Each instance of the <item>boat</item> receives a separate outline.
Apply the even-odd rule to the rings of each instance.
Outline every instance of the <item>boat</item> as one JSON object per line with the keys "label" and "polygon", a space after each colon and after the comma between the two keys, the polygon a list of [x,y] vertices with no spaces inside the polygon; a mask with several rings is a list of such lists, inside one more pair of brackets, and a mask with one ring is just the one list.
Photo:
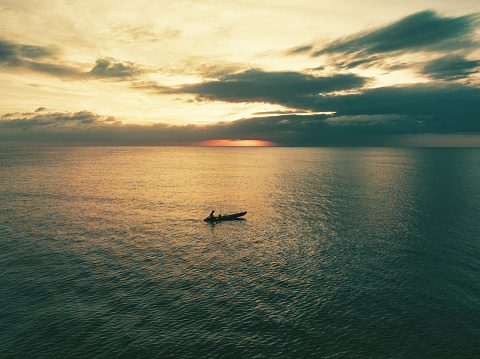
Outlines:
{"label": "boat", "polygon": [[204,219],[204,221],[209,222],[216,222],[230,220],[244,219],[239,217],[242,217],[248,212],[244,211],[246,212],[242,212],[228,215],[210,216]]}

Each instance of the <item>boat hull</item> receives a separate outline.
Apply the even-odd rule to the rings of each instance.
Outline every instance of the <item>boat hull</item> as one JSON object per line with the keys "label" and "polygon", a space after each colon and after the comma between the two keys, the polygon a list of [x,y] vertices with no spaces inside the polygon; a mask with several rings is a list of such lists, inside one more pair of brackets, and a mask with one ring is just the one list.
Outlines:
{"label": "boat hull", "polygon": [[241,219],[241,217],[245,215],[248,212],[244,211],[246,212],[242,212],[234,214],[229,215],[219,216],[208,217],[204,219],[204,221],[209,222],[216,222],[232,220]]}

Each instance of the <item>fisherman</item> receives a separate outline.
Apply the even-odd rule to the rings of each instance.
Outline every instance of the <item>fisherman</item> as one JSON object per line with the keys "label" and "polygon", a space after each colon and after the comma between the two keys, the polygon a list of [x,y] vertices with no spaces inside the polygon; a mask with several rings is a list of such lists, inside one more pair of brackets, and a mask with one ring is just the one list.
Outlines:
{"label": "fisherman", "polygon": [[213,218],[215,216],[213,215],[215,211],[213,210],[212,210],[209,216],[209,218]]}

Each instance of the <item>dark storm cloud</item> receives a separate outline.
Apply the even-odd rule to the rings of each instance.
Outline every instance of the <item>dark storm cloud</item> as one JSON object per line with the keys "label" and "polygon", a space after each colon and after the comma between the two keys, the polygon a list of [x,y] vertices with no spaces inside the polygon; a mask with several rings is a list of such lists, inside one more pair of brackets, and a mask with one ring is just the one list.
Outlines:
{"label": "dark storm cloud", "polygon": [[480,89],[458,84],[448,84],[441,86],[421,84],[398,87],[388,87],[366,90],[361,93],[345,95],[332,94],[317,97],[310,102],[311,110],[336,113],[332,115],[308,114],[304,112],[299,115],[290,114],[286,115],[279,114],[239,120],[233,122],[214,125],[204,129],[210,135],[222,138],[261,139],[288,145],[392,145],[395,140],[405,135],[440,134],[475,134],[480,132],[480,119],[478,115],[480,108]]}
{"label": "dark storm cloud", "polygon": [[[269,73],[257,70],[251,70],[239,74],[226,76],[219,80],[191,85],[185,85],[175,89],[149,84],[145,86],[161,93],[183,93],[196,95],[198,100],[207,100],[226,101],[234,103],[245,102],[263,102],[281,105],[294,110],[306,110],[314,112],[333,112],[340,116],[386,115],[401,116],[409,116],[416,119],[420,117],[441,118],[446,128],[454,130],[453,122],[476,121],[480,107],[480,88],[453,83],[418,84],[368,89],[361,88],[366,79],[352,75],[335,75],[331,77],[318,77],[292,72],[283,72]],[[457,58],[448,58],[444,63],[427,66],[430,75],[458,76],[459,71],[466,75],[476,63],[461,61]],[[355,93],[341,94],[334,91],[356,89]],[[453,63],[457,64],[453,69],[445,65]]]}
{"label": "dark storm cloud", "polygon": [[479,14],[474,14],[458,17],[443,17],[430,10],[413,14],[384,27],[374,30],[355,34],[349,37],[337,40],[320,49],[312,44],[298,47],[290,51],[289,54],[309,53],[313,56],[327,55],[334,59],[338,67],[352,68],[358,66],[367,67],[373,65],[386,58],[419,51],[436,53],[456,51],[470,52],[478,48],[479,44],[475,37],[475,31],[479,23]]}
{"label": "dark storm cloud", "polygon": [[246,102],[262,102],[285,105],[300,108],[302,102],[310,103],[311,99],[321,93],[360,88],[366,83],[367,79],[353,74],[339,74],[328,77],[319,77],[298,72],[285,71],[281,72],[267,72],[255,69],[235,74],[229,74],[221,77],[216,81],[210,81],[197,84],[189,84],[174,88],[155,86],[149,86],[161,93],[192,94],[196,95],[198,100],[206,100],[223,101],[235,103]]}
{"label": "dark storm cloud", "polygon": [[331,53],[344,53],[348,54],[360,52],[362,54],[367,55],[398,51],[425,50],[426,48],[434,50],[450,50],[457,49],[461,46],[473,46],[474,44],[472,37],[476,25],[478,25],[478,16],[471,15],[454,18],[440,17],[433,11],[424,11],[406,17],[397,22],[377,30],[362,34],[358,34],[349,39],[337,41],[314,53],[315,56]]}
{"label": "dark storm cloud", "polygon": [[232,138],[257,138],[289,146],[312,146],[339,145],[343,146],[366,145],[387,145],[392,135],[404,134],[395,120],[384,116],[371,116],[367,118],[359,117],[339,117],[327,115],[286,115],[269,117],[244,119],[236,121],[223,125],[222,135]]}
{"label": "dark storm cloud", "polygon": [[[224,125],[224,134],[232,137],[239,136],[243,138],[253,137],[287,145],[303,145],[307,146],[326,145],[353,146],[375,145],[388,146],[394,145],[395,141],[406,135],[446,134],[480,134],[480,120],[472,107],[470,111],[465,110],[451,116],[451,113],[446,115],[442,114],[438,111],[425,111],[421,113],[410,114],[406,112],[394,113],[393,109],[377,111],[388,113],[382,114],[360,114],[367,111],[353,111],[347,115],[298,115],[268,116],[261,118],[254,118],[239,120]],[[473,98],[470,105],[475,106]],[[477,92],[477,101],[480,99]]]}
{"label": "dark storm cloud", "polygon": [[433,79],[452,80],[467,78],[470,74],[475,73],[480,65],[480,60],[468,60],[461,56],[457,55],[450,55],[452,56],[447,56],[431,61],[424,66],[422,73]]}
{"label": "dark storm cloud", "polygon": [[336,114],[314,114],[303,111],[298,114],[277,112],[260,117],[244,119],[201,126],[195,125],[169,125],[164,123],[145,125],[125,124],[112,117],[106,117],[87,111],[72,113],[51,112],[43,107],[30,113],[5,115],[0,118],[0,141],[82,143],[140,145],[183,143],[192,143],[209,140],[226,139],[266,140],[285,145],[300,146],[336,145],[347,146],[383,146],[396,145],[404,135],[451,134],[480,134],[480,121],[478,114],[480,99],[480,89],[464,87],[455,84],[440,88],[418,85],[399,88],[386,88],[369,90],[361,94],[336,96],[325,96],[316,105],[329,110],[337,110]]}
{"label": "dark storm cloud", "polygon": [[78,65],[73,66],[58,59],[58,51],[48,47],[25,45],[3,40],[0,39],[0,67],[26,70],[46,74],[64,79],[75,80],[102,79],[129,80],[148,71],[144,68],[130,62],[121,62],[110,58],[98,59],[93,67],[90,71],[86,71]]}
{"label": "dark storm cloud", "polygon": [[311,110],[322,111],[334,111],[339,115],[373,115],[384,114],[391,115],[424,116],[432,118],[450,118],[452,123],[470,120],[480,121],[478,115],[480,108],[480,88],[453,83],[444,85],[432,84],[417,84],[405,86],[376,88],[363,91],[363,93],[337,96],[331,95],[319,97]]}

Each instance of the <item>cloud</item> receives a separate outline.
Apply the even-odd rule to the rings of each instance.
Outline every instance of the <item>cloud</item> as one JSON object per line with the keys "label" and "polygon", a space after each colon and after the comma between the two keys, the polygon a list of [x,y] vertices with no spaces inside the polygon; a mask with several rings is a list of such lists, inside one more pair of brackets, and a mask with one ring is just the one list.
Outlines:
{"label": "cloud", "polygon": [[32,71],[50,75],[56,77],[67,79],[84,79],[87,77],[86,74],[77,68],[71,66],[53,63],[43,62],[26,61],[22,61],[20,67]]}
{"label": "cloud", "polygon": [[429,49],[430,50],[452,50],[467,46],[473,46],[474,42],[472,38],[474,32],[475,26],[478,22],[478,16],[470,15],[454,18],[440,17],[433,11],[423,11],[418,13],[408,16],[388,26],[363,34],[358,34],[349,39],[337,41],[314,53],[315,56],[331,53],[359,53],[362,55],[367,55],[399,51],[413,51]]}
{"label": "cloud", "polygon": [[[57,51],[52,50],[52,48],[20,44],[0,39],[0,66],[10,68],[21,69],[50,74],[55,76],[64,77],[77,77],[81,76],[81,71],[73,67],[57,63],[52,63],[51,61],[56,60]],[[51,62],[45,62],[49,60]]]}
{"label": "cloud", "polygon": [[476,72],[477,68],[480,67],[480,60],[466,60],[463,56],[455,55],[450,55],[427,62],[421,72],[431,78],[437,80],[454,80],[466,78],[470,75]]}
{"label": "cloud", "polygon": [[125,63],[119,62],[113,59],[97,59],[96,64],[89,73],[92,76],[96,78],[130,78],[143,73],[147,71],[138,66],[130,62]]}
{"label": "cloud", "polygon": [[186,125],[148,124],[144,125],[124,124],[115,118],[102,116],[88,111],[83,111],[71,113],[52,112],[38,109],[30,113],[4,115],[0,120],[0,141],[34,142],[111,144],[140,145],[186,143],[194,143],[209,140],[225,139],[266,140],[281,140],[285,143],[291,144],[313,138],[312,130],[318,134],[321,129],[327,127],[325,122],[326,116],[314,116],[307,118],[289,115],[239,120],[227,123],[223,122],[204,126]]}
{"label": "cloud", "polygon": [[111,25],[112,36],[122,43],[133,44],[144,42],[149,42],[153,43],[168,40],[177,40],[182,33],[182,30],[170,28],[166,28],[158,31],[152,31],[154,24],[144,24],[140,26],[133,25],[126,23]]}
{"label": "cloud", "polygon": [[[370,113],[352,105],[366,99],[366,95],[354,95],[342,96],[343,106],[350,103],[351,109],[341,114],[277,114],[206,125],[171,125],[163,123],[136,125],[123,123],[116,118],[103,116],[87,111],[72,113],[53,112],[44,108],[40,108],[30,113],[4,115],[0,120],[0,141],[67,143],[99,144],[148,145],[187,144],[210,140],[232,139],[245,140],[262,140],[292,146],[324,146],[328,145],[345,146],[385,146],[398,145],[410,136],[416,136],[416,144],[421,145],[422,136],[431,136],[435,134],[443,136],[454,135],[470,136],[470,145],[480,145],[472,139],[480,133],[480,122],[474,111],[479,95],[477,91],[471,100],[469,110],[459,110],[457,116],[439,114],[441,110],[410,113],[406,111],[393,110],[392,104],[386,103],[384,107],[389,109]],[[384,100],[401,94],[393,92],[383,97],[378,93],[367,94],[370,100]],[[424,95],[419,102],[440,93],[431,93],[424,89]],[[449,89],[438,102],[448,95],[455,97],[455,89]],[[415,89],[410,89],[410,95],[405,97],[414,97]],[[415,94],[422,92],[419,88]],[[357,96],[362,98],[352,99]]]}
{"label": "cloud", "polygon": [[245,65],[242,63],[236,63],[217,61],[205,58],[200,58],[196,56],[185,61],[180,62],[173,65],[160,68],[158,71],[167,76],[187,76],[198,77],[204,79],[213,79],[217,80],[227,75],[238,73],[245,69]]}
{"label": "cloud", "polygon": [[360,88],[367,82],[366,78],[352,74],[341,74],[325,77],[315,76],[298,72],[287,71],[279,72],[266,72],[255,68],[244,72],[222,76],[217,81],[210,81],[197,84],[188,84],[173,88],[158,86],[151,84],[147,86],[161,93],[190,94],[196,95],[198,100],[223,101],[235,103],[248,102],[261,102],[284,105],[302,109],[302,103],[308,104],[320,93],[325,93]]}
{"label": "cloud", "polygon": [[66,128],[70,129],[79,127],[86,124],[90,125],[95,124],[111,122],[112,118],[110,117],[105,118],[88,111],[83,111],[72,113],[46,112],[46,108],[42,107],[36,109],[33,113],[15,114],[9,114],[2,116],[3,120],[0,123],[0,128],[5,130],[12,129],[31,130],[37,128],[46,128],[58,130],[62,128]]}
{"label": "cloud", "polygon": [[21,56],[19,46],[13,43],[6,41],[0,39],[0,64],[7,66],[17,66],[21,61]]}
{"label": "cloud", "polygon": [[135,64],[131,62],[123,62],[110,58],[98,59],[92,69],[88,71],[83,70],[89,65],[78,64],[74,66],[64,61],[60,60],[57,56],[59,51],[51,47],[45,47],[26,45],[0,39],[0,67],[19,69],[46,74],[64,79],[73,80],[105,79],[116,80],[130,80],[149,71],[144,67]]}
{"label": "cloud", "polygon": [[320,48],[314,44],[304,45],[289,51],[291,55],[302,53],[308,53],[314,57],[326,55],[335,60],[338,67],[351,68],[359,66],[367,67],[378,63],[391,57],[399,56],[403,54],[419,52],[442,53],[448,53],[454,51],[470,52],[478,49],[479,44],[475,37],[475,32],[479,22],[479,14],[474,14],[458,17],[443,17],[430,10],[413,14],[389,25],[374,30],[358,33],[332,42]]}
{"label": "cloud", "polygon": [[[479,16],[443,17],[432,11],[424,11],[406,17],[384,27],[352,35],[323,46],[309,44],[294,48],[288,53],[297,55],[324,56],[334,62],[340,73],[318,76],[319,71],[268,71],[256,68],[245,70],[244,64],[213,62],[199,67],[197,59],[160,70],[164,75],[191,75],[202,78],[202,82],[168,86],[153,82],[140,82],[142,76],[153,70],[134,63],[106,57],[97,59],[94,64],[71,63],[61,58],[59,50],[52,47],[35,46],[0,40],[0,70],[30,71],[68,80],[132,81],[134,88],[151,90],[160,95],[184,95],[197,101],[217,101],[233,103],[267,103],[283,106],[282,111],[255,113],[255,117],[201,126],[193,125],[170,125],[163,123],[140,125],[123,123],[116,118],[103,116],[87,111],[71,113],[55,112],[42,107],[30,113],[5,114],[0,119],[0,141],[124,144],[156,144],[189,143],[211,140],[229,139],[264,140],[287,145],[393,145],[400,138],[407,136],[466,134],[480,134],[480,119],[478,115],[480,89],[467,81],[456,81],[468,78],[479,70],[480,60],[475,59],[479,45],[475,37]],[[353,68],[377,66],[384,69],[411,68],[430,79],[430,83],[368,88],[370,79],[345,71]],[[131,37],[153,35],[132,30]]]}
{"label": "cloud", "polygon": [[22,62],[22,58],[31,59],[36,59],[55,56],[59,52],[51,47],[45,47],[26,45],[18,44],[0,39],[0,64],[5,64],[14,66]]}
{"label": "cloud", "polygon": [[[478,135],[480,131],[480,122],[476,117],[464,118],[456,118],[424,115],[392,114],[353,114],[349,115],[289,115],[238,120],[224,125],[224,130],[222,134],[228,138],[235,138],[239,137],[246,138],[252,136],[256,138],[286,145],[303,146],[324,146],[328,145],[343,146],[378,146],[388,146],[400,144],[403,137],[413,135],[440,134],[444,135],[459,134],[469,134]],[[480,146],[480,141],[476,144]]]}
{"label": "cloud", "polygon": [[480,101],[480,88],[472,86],[466,86],[456,83],[440,85],[435,84],[417,84],[405,86],[376,88],[366,90],[361,93],[336,96],[337,95],[327,95],[318,98],[312,110],[321,111],[334,111],[339,115],[402,115],[443,119],[452,123],[460,123],[464,121],[473,121],[479,124],[478,111],[478,105]]}
{"label": "cloud", "polygon": [[203,130],[199,127],[191,125],[179,126],[171,126],[163,123],[145,125],[125,124],[113,117],[100,115],[89,111],[81,111],[73,113],[67,112],[52,112],[43,108],[39,108],[33,112],[20,114],[16,113],[4,115],[0,120],[0,141],[65,143],[116,144],[134,145],[157,144],[167,144],[175,142],[181,142],[202,141],[210,138],[202,136]]}
{"label": "cloud", "polygon": [[290,51],[291,54],[302,53],[308,52],[313,49],[313,46],[311,45],[303,45],[305,46],[300,46],[295,48]]}
{"label": "cloud", "polygon": [[[456,83],[427,83],[366,89],[362,87],[367,79],[353,75],[334,75],[330,77],[319,77],[293,72],[277,72],[271,73],[258,70],[250,70],[238,74],[224,76],[221,80],[189,85],[184,85],[177,88],[164,87],[149,83],[144,87],[153,89],[161,93],[183,93],[195,95],[198,100],[225,101],[233,103],[248,102],[264,102],[280,105],[293,110],[305,110],[317,113],[334,113],[338,116],[390,115],[395,116],[408,116],[415,120],[436,119],[438,128],[431,128],[435,132],[440,131],[440,124],[445,125],[445,131],[458,131],[454,123],[461,124],[464,131],[477,127],[478,107],[480,100],[480,88]],[[458,76],[459,70],[466,75],[476,63],[461,61],[456,57],[447,59],[439,65],[434,63],[426,67],[431,76]],[[351,89],[356,91],[344,94],[338,91]],[[452,69],[445,64],[458,64]],[[472,124],[469,128],[466,123]]]}

